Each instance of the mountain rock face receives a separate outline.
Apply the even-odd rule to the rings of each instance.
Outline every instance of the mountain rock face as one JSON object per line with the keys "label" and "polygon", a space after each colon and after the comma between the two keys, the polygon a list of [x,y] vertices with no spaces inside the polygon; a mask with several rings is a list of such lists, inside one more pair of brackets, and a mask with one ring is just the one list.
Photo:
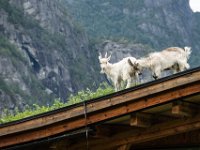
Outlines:
{"label": "mountain rock face", "polygon": [[115,62],[127,56],[133,56],[137,58],[144,56],[153,51],[158,51],[171,46],[191,46],[193,51],[190,61],[192,67],[200,65],[199,53],[200,45],[200,15],[191,11],[188,0],[175,1],[175,0],[97,0],[0,0],[0,100],[0,116],[8,112],[14,112],[16,109],[23,110],[26,105],[30,105],[34,103],[42,105],[49,105],[55,98],[59,98],[63,101],[67,101],[68,96],[84,88],[96,88],[100,82],[105,81],[104,77],[99,73],[98,52],[104,53],[112,53],[111,62]]}
{"label": "mountain rock face", "polygon": [[91,64],[94,64],[94,57],[89,48],[88,38],[85,33],[75,25],[68,15],[66,10],[58,1],[46,0],[42,1],[38,0],[1,0],[0,5],[0,83],[0,114],[7,109],[9,112],[18,109],[22,110],[25,105],[34,103],[43,105],[50,104],[54,98],[59,98],[63,101],[66,101],[69,94],[76,92],[79,90],[91,86],[91,79],[95,86],[98,76]]}
{"label": "mountain rock face", "polygon": [[200,61],[197,56],[200,54],[199,49],[200,49],[199,34],[200,34],[199,29],[200,27],[198,13],[193,13],[189,5],[189,0],[173,1],[175,0],[125,0],[124,1],[118,0],[103,0],[100,2],[97,0],[81,0],[77,1],[67,0],[62,0],[65,2],[66,6],[75,19],[81,23],[85,28],[90,37],[94,38],[105,39],[109,38],[114,40],[124,38],[136,43],[140,43],[149,46],[157,51],[161,50],[168,47],[174,46],[178,46],[182,47],[187,46],[191,46],[193,50],[192,57],[190,61],[192,66],[196,66],[200,65]]}

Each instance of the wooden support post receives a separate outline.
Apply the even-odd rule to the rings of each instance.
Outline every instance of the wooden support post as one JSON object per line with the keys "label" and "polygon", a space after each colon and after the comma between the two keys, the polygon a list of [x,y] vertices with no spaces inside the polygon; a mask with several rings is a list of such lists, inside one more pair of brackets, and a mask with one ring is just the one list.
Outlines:
{"label": "wooden support post", "polygon": [[151,115],[143,113],[134,113],[136,114],[132,114],[130,120],[130,124],[131,126],[142,127],[146,127],[144,128],[149,127],[151,126]]}
{"label": "wooden support post", "polygon": [[127,144],[125,145],[120,146],[116,149],[119,150],[130,150],[131,146],[131,144]]}
{"label": "wooden support post", "polygon": [[177,116],[184,117],[192,117],[195,112],[196,112],[194,107],[191,106],[183,102],[179,102],[181,103],[173,103],[172,110],[172,114]]}

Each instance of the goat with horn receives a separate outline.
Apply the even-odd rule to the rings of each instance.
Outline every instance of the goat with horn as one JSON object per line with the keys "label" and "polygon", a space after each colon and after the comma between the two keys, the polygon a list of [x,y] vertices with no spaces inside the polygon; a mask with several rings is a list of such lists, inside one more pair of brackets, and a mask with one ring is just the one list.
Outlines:
{"label": "goat with horn", "polygon": [[105,73],[108,79],[109,78],[112,82],[114,86],[116,92],[122,89],[123,87],[123,83],[126,82],[126,88],[132,87],[131,86],[135,81],[135,85],[138,81],[138,72],[136,72],[134,68],[129,65],[128,60],[131,60],[131,62],[135,62],[137,60],[133,57],[128,57],[124,58],[120,61],[116,63],[110,63],[111,55],[107,57],[107,51],[105,55],[103,58],[100,52],[99,55],[99,60],[101,69],[101,73]]}
{"label": "goat with horn", "polygon": [[145,68],[149,69],[152,73],[153,78],[156,79],[161,77],[161,73],[166,70],[172,70],[174,74],[175,73],[182,71],[183,71],[190,68],[190,65],[188,64],[188,60],[191,53],[191,47],[186,47],[182,48],[176,47],[172,47],[168,48],[163,50],[164,51],[158,52],[150,53],[147,57],[139,59],[136,61],[128,60],[129,64],[136,70],[140,71],[140,72]]}

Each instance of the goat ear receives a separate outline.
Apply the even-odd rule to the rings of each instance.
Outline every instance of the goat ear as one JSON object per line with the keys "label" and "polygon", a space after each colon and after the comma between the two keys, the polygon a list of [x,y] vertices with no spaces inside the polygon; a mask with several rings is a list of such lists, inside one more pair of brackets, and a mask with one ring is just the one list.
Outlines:
{"label": "goat ear", "polygon": [[134,65],[129,58],[128,61],[129,65],[134,67]]}

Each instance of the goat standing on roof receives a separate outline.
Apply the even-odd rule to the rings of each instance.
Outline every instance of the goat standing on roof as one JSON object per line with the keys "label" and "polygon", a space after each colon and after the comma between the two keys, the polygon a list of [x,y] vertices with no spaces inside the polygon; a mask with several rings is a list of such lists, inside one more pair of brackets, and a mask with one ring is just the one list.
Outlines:
{"label": "goat standing on roof", "polygon": [[172,70],[174,74],[175,73],[182,71],[183,71],[190,68],[190,65],[188,64],[188,60],[191,53],[191,48],[189,47],[184,47],[184,49],[177,47],[171,47],[159,52],[155,52],[148,55],[148,57],[142,58],[137,60],[135,63],[130,60],[128,61],[131,66],[136,70],[139,70],[140,72],[145,68],[149,68],[152,73],[153,78],[156,79],[161,77],[161,72],[165,70]]}
{"label": "goat standing on roof", "polygon": [[135,81],[135,85],[138,81],[138,73],[134,70],[135,69],[128,64],[128,60],[131,60],[133,63],[137,60],[133,57],[129,57],[125,58],[118,62],[113,64],[109,63],[111,56],[107,57],[107,51],[106,53],[104,59],[100,53],[99,56],[99,60],[101,69],[101,73],[105,73],[107,76],[107,78],[111,79],[114,85],[115,91],[118,91],[122,89],[124,81],[128,82],[127,83],[126,88],[129,88],[133,83],[133,81]]}

